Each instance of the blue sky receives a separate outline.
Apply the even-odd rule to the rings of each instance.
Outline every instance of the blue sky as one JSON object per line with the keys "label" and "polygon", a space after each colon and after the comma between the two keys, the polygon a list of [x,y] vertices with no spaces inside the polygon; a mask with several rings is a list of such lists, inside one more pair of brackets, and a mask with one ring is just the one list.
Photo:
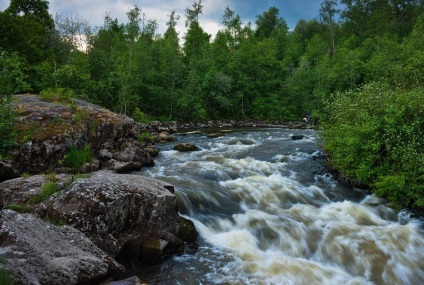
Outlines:
{"label": "blue sky", "polygon": [[[178,0],[174,1],[166,0],[86,0],[50,0],[50,13],[54,15],[58,13],[66,15],[78,16],[86,20],[94,27],[102,24],[105,13],[108,12],[112,18],[117,18],[120,23],[126,23],[126,12],[135,5],[141,7],[147,19],[155,19],[159,25],[159,33],[163,34],[166,28],[166,22],[171,11],[175,10],[180,17],[177,27],[181,37],[185,32],[184,21],[185,23],[184,10],[192,6],[194,0]],[[309,20],[318,17],[321,0],[202,0],[204,6],[203,13],[200,18],[200,23],[204,30],[213,35],[222,27],[222,16],[227,5],[238,14],[245,24],[250,21],[253,25],[256,17],[266,11],[273,6],[279,9],[280,15],[287,23],[289,27],[293,29],[299,19],[304,19]],[[0,10],[7,8],[9,4],[9,0],[0,0]]]}

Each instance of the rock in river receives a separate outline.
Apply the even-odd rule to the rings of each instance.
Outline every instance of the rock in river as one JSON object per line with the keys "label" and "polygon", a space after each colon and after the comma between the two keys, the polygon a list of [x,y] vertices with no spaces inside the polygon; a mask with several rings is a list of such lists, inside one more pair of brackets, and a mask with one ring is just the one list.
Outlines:
{"label": "rock in river", "polygon": [[[139,175],[119,174],[106,171],[97,171],[89,178],[77,180],[67,188],[54,197],[43,203],[38,210],[39,215],[45,217],[47,216],[56,220],[63,220],[66,224],[71,225],[83,232],[93,240],[97,246],[119,260],[141,260],[146,263],[156,263],[168,252],[172,252],[183,246],[185,241],[192,242],[196,240],[197,234],[192,221],[182,222],[182,218],[178,214],[176,196],[171,193],[173,186],[155,179],[144,177]],[[191,235],[187,236],[188,231]]]}

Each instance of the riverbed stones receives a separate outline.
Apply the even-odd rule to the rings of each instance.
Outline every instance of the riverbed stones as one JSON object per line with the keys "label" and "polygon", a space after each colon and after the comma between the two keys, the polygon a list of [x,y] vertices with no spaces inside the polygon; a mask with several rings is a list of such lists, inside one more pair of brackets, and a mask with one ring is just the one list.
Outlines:
{"label": "riverbed stones", "polygon": [[303,135],[292,135],[291,138],[293,140],[301,140],[305,138]]}
{"label": "riverbed stones", "polygon": [[[151,260],[156,263],[165,252],[174,250],[184,245],[184,241],[189,241],[193,240],[193,234],[189,236],[185,235],[184,227],[192,227],[191,231],[197,236],[194,226],[182,222],[178,214],[176,197],[170,191],[170,185],[158,180],[137,175],[119,174],[106,171],[97,171],[89,178],[77,180],[53,199],[49,199],[38,208],[37,212],[40,216],[53,218],[64,222],[80,230],[92,239],[97,246],[114,257],[139,260]],[[147,258],[145,250],[147,246],[150,249],[152,244],[159,244],[158,250],[149,250]]]}
{"label": "riverbed stones", "polygon": [[38,218],[32,214],[20,214],[11,210],[1,210],[0,215],[0,256],[2,260],[2,267],[12,274],[17,284],[94,284],[110,276],[121,277],[124,271],[123,267],[107,254],[101,250],[80,231],[68,226],[58,226],[50,224]]}
{"label": "riverbed stones", "polygon": [[196,145],[188,143],[179,143],[173,147],[173,149],[179,151],[179,152],[183,152],[198,151],[199,149]]}

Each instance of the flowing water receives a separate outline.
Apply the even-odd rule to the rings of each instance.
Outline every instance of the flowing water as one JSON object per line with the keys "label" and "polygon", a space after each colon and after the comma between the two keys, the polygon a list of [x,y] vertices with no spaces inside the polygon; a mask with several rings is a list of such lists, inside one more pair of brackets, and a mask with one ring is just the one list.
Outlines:
{"label": "flowing water", "polygon": [[[166,181],[174,185],[180,213],[193,221],[200,235],[198,242],[200,246],[196,254],[176,256],[157,266],[138,268],[138,276],[152,284],[424,284],[424,238],[422,222],[413,218],[406,212],[397,212],[387,206],[383,200],[366,194],[359,189],[348,189],[333,179],[313,157],[319,153],[318,133],[312,130],[260,129],[233,132],[219,138],[211,139],[203,135],[177,136],[180,142],[195,143],[201,150],[196,152],[182,153],[171,149],[177,143],[159,144],[160,156],[155,159],[156,167],[143,170],[140,174]],[[305,135],[304,140],[292,140],[291,135]]]}

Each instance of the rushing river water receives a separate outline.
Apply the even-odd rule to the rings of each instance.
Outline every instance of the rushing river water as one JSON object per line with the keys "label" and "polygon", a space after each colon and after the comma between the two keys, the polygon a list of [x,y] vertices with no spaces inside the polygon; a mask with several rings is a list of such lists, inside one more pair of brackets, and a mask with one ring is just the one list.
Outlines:
{"label": "rushing river water", "polygon": [[[333,179],[313,157],[319,153],[318,134],[312,130],[260,129],[233,132],[212,140],[204,135],[177,136],[179,141],[193,143],[200,147],[201,151],[184,153],[171,150],[175,143],[157,145],[161,150],[155,166],[139,173],[174,184],[181,214],[193,221],[200,235],[198,242],[200,246],[195,255],[176,256],[159,265],[139,269],[138,274],[142,279],[153,284],[424,284],[424,238],[422,222],[412,218],[406,212],[397,212],[386,206],[383,200],[367,195],[359,189],[348,189]],[[305,135],[304,140],[292,140],[291,135]]]}

